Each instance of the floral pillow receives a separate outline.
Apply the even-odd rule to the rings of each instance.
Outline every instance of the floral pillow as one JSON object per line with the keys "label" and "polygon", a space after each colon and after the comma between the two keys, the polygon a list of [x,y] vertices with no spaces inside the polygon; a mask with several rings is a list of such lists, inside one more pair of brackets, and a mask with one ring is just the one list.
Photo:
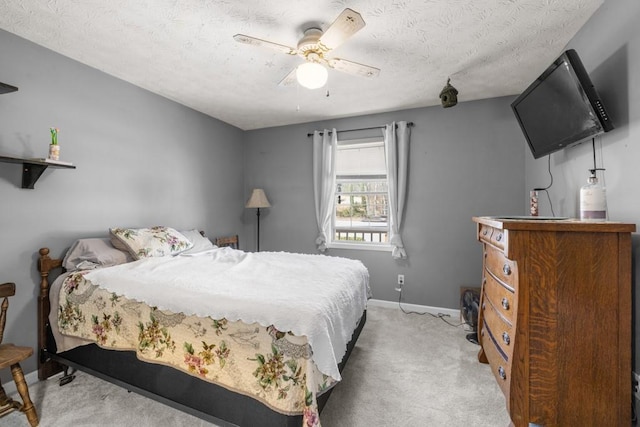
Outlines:
{"label": "floral pillow", "polygon": [[157,226],[149,228],[141,228],[137,229],[129,228],[110,228],[110,234],[111,242],[114,247],[127,251],[136,259],[151,257],[157,257],[172,256],[191,248],[193,245],[189,239],[173,228],[161,226]]}

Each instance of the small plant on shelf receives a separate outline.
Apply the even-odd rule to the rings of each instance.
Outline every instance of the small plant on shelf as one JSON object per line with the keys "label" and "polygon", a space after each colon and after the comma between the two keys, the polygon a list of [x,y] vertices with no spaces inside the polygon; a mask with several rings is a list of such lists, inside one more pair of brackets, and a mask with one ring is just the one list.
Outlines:
{"label": "small plant on shelf", "polygon": [[58,137],[59,129],[54,127],[50,127],[51,139],[51,143],[49,149],[49,154],[48,158],[52,160],[59,160],[59,156],[60,148],[58,144]]}
{"label": "small plant on shelf", "polygon": [[58,135],[59,129],[57,128],[52,127],[51,129],[50,127],[51,139],[51,145],[58,145]]}

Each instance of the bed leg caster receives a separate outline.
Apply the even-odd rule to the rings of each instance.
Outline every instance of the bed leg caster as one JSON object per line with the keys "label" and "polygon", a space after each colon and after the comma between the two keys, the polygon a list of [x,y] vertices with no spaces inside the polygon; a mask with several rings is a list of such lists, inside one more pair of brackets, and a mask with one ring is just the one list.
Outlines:
{"label": "bed leg caster", "polygon": [[59,386],[63,386],[69,383],[75,379],[75,375],[74,374],[76,370],[76,369],[71,368],[71,373],[69,373],[69,368],[68,366],[64,366],[63,371],[64,369],[63,375],[60,379],[59,382]]}

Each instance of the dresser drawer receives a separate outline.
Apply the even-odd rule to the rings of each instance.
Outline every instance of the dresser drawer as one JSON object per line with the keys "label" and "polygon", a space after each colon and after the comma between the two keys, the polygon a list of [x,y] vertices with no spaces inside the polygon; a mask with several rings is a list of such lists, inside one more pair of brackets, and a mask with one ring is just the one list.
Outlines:
{"label": "dresser drawer", "polygon": [[492,275],[497,279],[512,289],[517,289],[517,281],[518,277],[517,264],[513,261],[509,259],[499,250],[488,245],[485,245],[485,268],[487,273]]}
{"label": "dresser drawer", "polygon": [[513,347],[514,329],[511,323],[506,320],[498,311],[491,301],[485,293],[482,306],[482,314],[484,322],[492,333],[498,351],[505,360],[511,361],[513,354]]}
{"label": "dresser drawer", "polygon": [[495,229],[493,227],[483,224],[479,224],[478,227],[478,240],[482,242],[489,243],[491,243],[491,239],[493,232]]}
{"label": "dresser drawer", "polygon": [[493,245],[501,249],[504,249],[505,247],[507,235],[505,231],[501,229],[498,229],[494,228],[490,241]]}
{"label": "dresser drawer", "polygon": [[478,229],[478,240],[495,246],[503,250],[505,246],[506,237],[506,233],[501,229],[489,226],[485,224],[479,224]]}
{"label": "dresser drawer", "polygon": [[484,321],[480,338],[482,347],[486,356],[492,371],[500,388],[505,396],[509,397],[511,367],[511,363],[504,359],[504,358],[499,352],[495,342],[492,338],[492,331]]}
{"label": "dresser drawer", "polygon": [[513,291],[509,289],[499,282],[490,274],[485,274],[483,281],[483,291],[485,295],[485,304],[488,300],[492,304],[495,310],[508,322],[513,325],[515,319],[516,307],[515,303],[516,299]]}

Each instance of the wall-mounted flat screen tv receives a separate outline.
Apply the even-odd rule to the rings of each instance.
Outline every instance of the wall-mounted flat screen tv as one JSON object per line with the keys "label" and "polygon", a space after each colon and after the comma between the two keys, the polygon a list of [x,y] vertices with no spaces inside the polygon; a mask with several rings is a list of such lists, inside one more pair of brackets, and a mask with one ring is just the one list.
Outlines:
{"label": "wall-mounted flat screen tv", "polygon": [[524,134],[533,155],[536,159],[575,144],[582,142],[586,139],[613,129],[613,125],[592,82],[575,50],[567,50],[557,59],[510,105]]}

